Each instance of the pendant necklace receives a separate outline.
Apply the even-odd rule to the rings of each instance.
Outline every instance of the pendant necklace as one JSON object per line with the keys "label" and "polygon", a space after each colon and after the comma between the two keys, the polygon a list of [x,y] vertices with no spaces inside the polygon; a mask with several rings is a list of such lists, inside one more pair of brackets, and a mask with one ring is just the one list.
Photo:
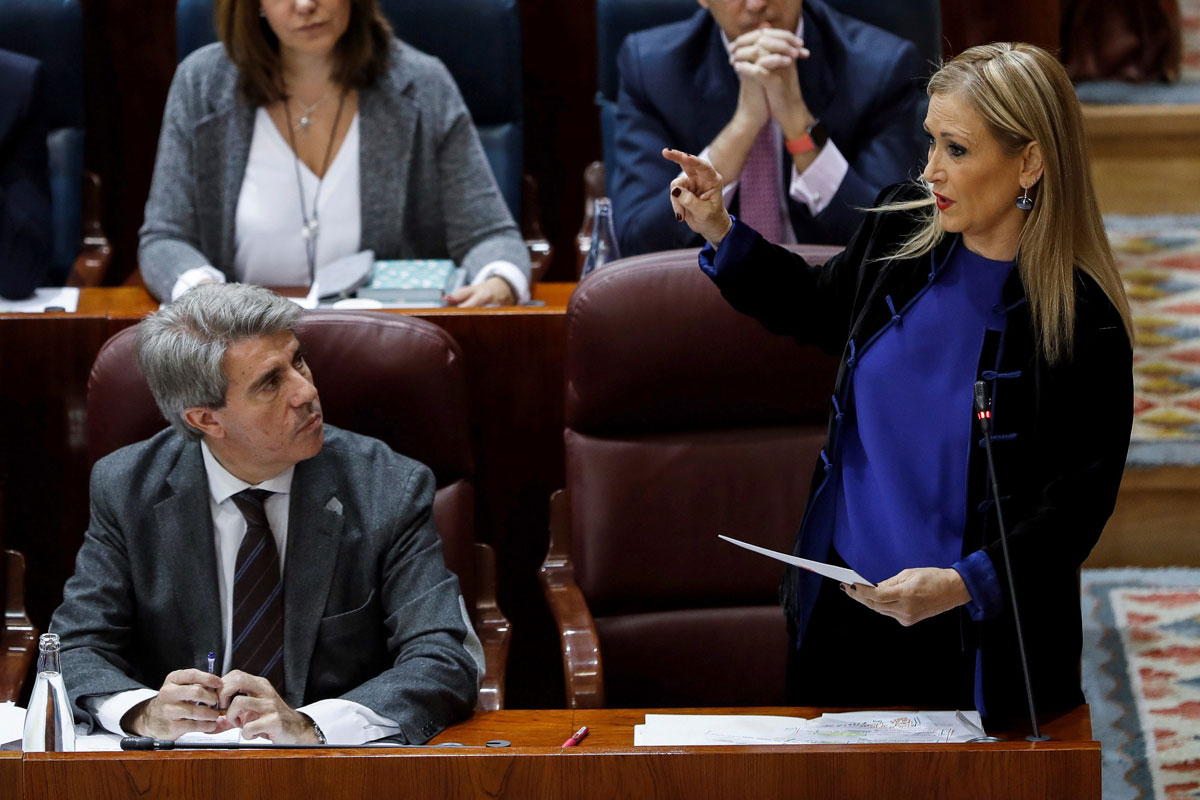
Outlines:
{"label": "pendant necklace", "polygon": [[289,104],[285,97],[285,113],[287,117],[289,136],[292,149],[303,223],[300,233],[305,242],[307,261],[311,287],[315,282],[315,264],[319,227],[318,200],[323,180],[328,170],[334,142],[344,105],[346,95],[343,90],[340,95],[331,131],[325,152],[321,172],[319,176],[312,203],[312,216],[308,215],[300,168],[300,161],[295,139],[295,129],[292,124]]}
{"label": "pendant necklace", "polygon": [[297,103],[303,107],[300,117],[297,123],[293,126],[293,130],[299,132],[306,132],[312,123],[311,115],[328,99],[330,93],[328,92],[311,105],[306,105],[297,98]]}

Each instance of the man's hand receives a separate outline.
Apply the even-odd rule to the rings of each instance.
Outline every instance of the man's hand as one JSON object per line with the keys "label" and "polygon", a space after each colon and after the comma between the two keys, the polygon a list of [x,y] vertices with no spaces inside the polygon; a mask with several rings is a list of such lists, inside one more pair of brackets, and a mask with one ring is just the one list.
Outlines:
{"label": "man's hand", "polygon": [[184,669],[169,673],[157,696],[136,705],[125,714],[121,721],[121,728],[137,735],[173,740],[187,732],[219,733],[230,728],[218,711],[219,696],[223,683],[220,677],[195,669]]}
{"label": "man's hand", "polygon": [[851,597],[875,611],[893,618],[906,627],[969,602],[971,597],[960,574],[955,569],[927,568],[906,569],[873,587],[857,584],[852,585],[841,584],[841,588]]}
{"label": "man's hand", "polygon": [[446,303],[451,306],[468,307],[474,307],[504,305],[513,305],[517,299],[506,281],[498,277],[491,277],[476,285],[463,286],[446,295]]}
{"label": "man's hand", "polygon": [[241,728],[243,738],[250,739],[262,736],[275,743],[318,743],[311,718],[294,710],[284,702],[267,679],[238,670],[234,670],[224,676],[218,697],[222,707],[229,707],[226,716],[227,728],[234,727]]}
{"label": "man's hand", "polygon": [[737,105],[729,125],[743,137],[752,143],[754,139],[771,118],[771,113],[767,97],[762,84],[758,81],[739,74],[739,92]]}
{"label": "man's hand", "polygon": [[730,44],[730,61],[742,80],[743,87],[750,82],[761,87],[767,103],[770,116],[780,124],[786,139],[793,139],[804,135],[815,120],[805,102],[800,88],[795,64],[797,60],[809,57],[810,53],[794,33],[775,28],[760,28],[741,35]]}

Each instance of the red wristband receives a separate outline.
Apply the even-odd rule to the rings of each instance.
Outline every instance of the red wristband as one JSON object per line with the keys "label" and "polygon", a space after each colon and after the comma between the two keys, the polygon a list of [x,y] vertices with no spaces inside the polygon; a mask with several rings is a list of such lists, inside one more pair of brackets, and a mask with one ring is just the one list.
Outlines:
{"label": "red wristband", "polygon": [[819,120],[815,120],[804,135],[785,142],[786,150],[792,155],[807,153],[824,146],[829,138],[825,127]]}
{"label": "red wristband", "polygon": [[816,145],[809,133],[806,133],[802,136],[785,142],[785,146],[789,154],[796,155],[806,153],[816,149]]}

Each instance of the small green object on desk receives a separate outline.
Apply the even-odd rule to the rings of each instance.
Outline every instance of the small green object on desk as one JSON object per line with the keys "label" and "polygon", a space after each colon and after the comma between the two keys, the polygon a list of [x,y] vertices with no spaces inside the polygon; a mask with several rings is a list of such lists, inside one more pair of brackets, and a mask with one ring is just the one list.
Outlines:
{"label": "small green object on desk", "polygon": [[358,297],[375,299],[385,303],[421,303],[440,304],[444,295],[461,286],[465,277],[465,271],[448,259],[396,259],[375,261],[371,282],[357,291]]}

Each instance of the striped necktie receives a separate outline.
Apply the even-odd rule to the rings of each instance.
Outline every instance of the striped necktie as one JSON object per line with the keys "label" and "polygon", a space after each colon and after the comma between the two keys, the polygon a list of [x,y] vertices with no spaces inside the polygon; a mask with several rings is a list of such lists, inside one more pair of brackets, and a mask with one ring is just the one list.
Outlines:
{"label": "striped necktie", "polygon": [[268,679],[281,696],[285,692],[283,662],[283,603],[278,551],[264,509],[264,502],[273,492],[260,489],[247,489],[231,497],[246,520],[247,529],[237,555],[233,592],[233,649],[232,667]]}
{"label": "striped necktie", "polygon": [[741,174],[739,190],[739,208],[741,220],[771,242],[778,242],[781,237],[780,206],[780,170],[782,153],[776,150],[772,121],[764,125],[752,146]]}

